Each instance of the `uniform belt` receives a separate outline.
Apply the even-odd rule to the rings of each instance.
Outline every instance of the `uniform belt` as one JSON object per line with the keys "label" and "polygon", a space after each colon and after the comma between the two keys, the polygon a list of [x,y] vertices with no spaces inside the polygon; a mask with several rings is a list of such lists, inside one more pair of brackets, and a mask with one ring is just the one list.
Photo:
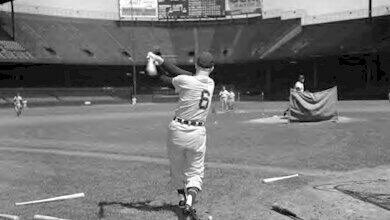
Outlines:
{"label": "uniform belt", "polygon": [[203,122],[195,121],[182,119],[177,117],[173,117],[175,118],[173,120],[183,124],[195,126],[203,126],[206,124]]}

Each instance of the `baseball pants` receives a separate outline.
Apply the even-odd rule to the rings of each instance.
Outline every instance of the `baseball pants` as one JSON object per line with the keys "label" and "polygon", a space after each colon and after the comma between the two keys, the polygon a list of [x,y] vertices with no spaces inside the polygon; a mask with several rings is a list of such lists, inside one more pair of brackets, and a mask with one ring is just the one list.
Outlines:
{"label": "baseball pants", "polygon": [[168,155],[170,162],[170,167],[171,185],[176,189],[181,189],[185,186],[186,188],[195,187],[201,190],[202,188],[202,180],[204,176],[204,163],[206,147],[206,130],[204,126],[194,126],[182,124],[173,120],[169,125],[168,132],[168,138],[167,145]]}
{"label": "baseball pants", "polygon": [[222,111],[224,111],[228,110],[228,107],[227,98],[222,98],[220,99],[221,103],[221,107]]}

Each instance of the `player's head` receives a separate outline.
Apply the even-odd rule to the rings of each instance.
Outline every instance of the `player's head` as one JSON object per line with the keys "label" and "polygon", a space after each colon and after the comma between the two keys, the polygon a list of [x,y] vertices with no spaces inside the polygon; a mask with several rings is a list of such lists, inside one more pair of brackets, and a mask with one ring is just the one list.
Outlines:
{"label": "player's head", "polygon": [[304,83],[305,79],[304,75],[302,74],[300,74],[298,78],[298,80],[302,83]]}
{"label": "player's head", "polygon": [[209,75],[213,70],[214,68],[214,58],[212,54],[208,52],[202,52],[199,56],[195,65],[196,70],[196,74],[201,73]]}
{"label": "player's head", "polygon": [[226,87],[224,86],[222,86],[222,90],[226,90]]}

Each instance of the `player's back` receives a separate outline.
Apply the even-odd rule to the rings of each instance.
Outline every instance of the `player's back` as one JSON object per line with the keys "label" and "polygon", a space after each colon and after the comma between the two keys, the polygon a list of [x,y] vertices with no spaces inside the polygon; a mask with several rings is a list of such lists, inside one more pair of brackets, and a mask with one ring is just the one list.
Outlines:
{"label": "player's back", "polygon": [[180,75],[173,79],[173,84],[176,90],[179,94],[179,100],[177,108],[175,112],[175,116],[187,120],[192,120],[196,121],[205,122],[208,114],[211,103],[214,90],[214,80],[207,76],[200,75],[196,76]]}

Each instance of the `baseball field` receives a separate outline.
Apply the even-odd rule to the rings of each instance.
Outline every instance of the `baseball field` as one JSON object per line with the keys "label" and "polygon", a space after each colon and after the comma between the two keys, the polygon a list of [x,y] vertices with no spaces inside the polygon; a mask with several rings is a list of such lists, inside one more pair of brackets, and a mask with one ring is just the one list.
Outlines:
{"label": "baseball field", "polygon": [[[241,102],[234,112],[212,114],[207,125],[208,132],[204,189],[195,205],[200,215],[206,218],[211,215],[213,220],[232,219],[390,219],[390,101],[340,101],[338,105],[340,122],[298,123],[284,123],[273,115],[281,115],[287,106],[287,102]],[[21,117],[17,118],[13,109],[0,109],[0,213],[19,216],[23,219],[31,219],[36,214],[52,216],[68,219],[182,219],[174,191],[168,187],[169,171],[165,145],[168,123],[172,120],[175,104],[137,104],[137,106],[125,105],[108,105],[40,107],[26,109]],[[86,197],[76,199],[31,205],[15,206],[15,202],[41,199],[84,192]],[[288,179],[267,183],[262,182],[263,179],[294,174],[299,176]]]}

